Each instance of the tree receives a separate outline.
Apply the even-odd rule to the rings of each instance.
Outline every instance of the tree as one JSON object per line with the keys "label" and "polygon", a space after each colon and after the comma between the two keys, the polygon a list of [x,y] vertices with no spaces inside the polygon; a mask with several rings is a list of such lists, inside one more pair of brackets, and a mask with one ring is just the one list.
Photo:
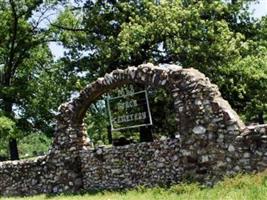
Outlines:
{"label": "tree", "polygon": [[4,157],[6,156],[5,154],[6,152],[1,151],[3,149],[5,149],[7,148],[2,146],[3,144],[6,145],[6,141],[10,138],[11,138],[15,137],[16,133],[16,127],[15,122],[8,118],[4,116],[0,116],[0,147],[0,152],[1,152],[0,157]]}
{"label": "tree", "polygon": [[[249,28],[254,24],[248,20],[248,13],[245,6],[248,1],[232,1],[232,3],[227,3],[223,1],[193,1],[184,1],[180,0],[172,1],[154,1],[150,0],[142,1],[100,1],[88,1],[83,5],[82,10],[75,7],[68,7],[60,16],[54,26],[58,29],[59,37],[66,48],[70,49],[69,54],[70,60],[79,70],[88,72],[89,76],[93,79],[98,76],[92,74],[101,75],[118,67],[122,68],[128,65],[137,65],[146,62],[160,63],[173,62],[178,63],[186,67],[196,67],[212,78],[216,75],[218,68],[241,57],[248,45],[246,35],[256,29]],[[243,28],[238,28],[241,24]]]}
{"label": "tree", "polygon": [[[39,0],[38,1],[32,0],[27,1],[19,0],[8,0],[10,1],[0,0],[0,17],[1,21],[0,28],[0,69],[1,84],[0,93],[0,108],[5,116],[14,121],[19,129],[26,129],[37,124],[33,124],[33,116],[27,116],[23,115],[31,100],[34,95],[34,88],[30,85],[39,75],[40,71],[47,67],[49,62],[51,63],[52,57],[47,45],[50,40],[51,42],[51,33],[45,24],[45,20],[52,14],[52,10],[55,9],[55,2],[51,1]],[[10,156],[12,160],[19,158],[17,147],[17,142],[15,137],[10,137],[9,143],[10,151]]]}
{"label": "tree", "polygon": [[[264,111],[265,98],[261,93],[266,84],[266,72],[259,67],[264,65],[260,64],[262,51],[255,52],[255,47],[266,48],[266,41],[261,35],[266,35],[266,29],[263,22],[252,19],[248,9],[248,4],[254,1],[246,0],[225,1],[219,0],[214,1],[206,0],[201,1],[191,0],[160,1],[146,0],[117,1],[103,0],[93,1],[87,0],[83,6],[68,6],[61,14],[57,22],[53,24],[57,31],[60,39],[69,51],[67,55],[69,62],[85,75],[81,81],[81,85],[85,85],[84,81],[89,82],[104,74],[116,68],[123,68],[130,65],[137,65],[148,62],[159,63],[177,63],[185,67],[194,67],[206,74],[212,81],[220,86],[224,97],[230,101],[232,106],[251,120],[251,116]],[[255,91],[254,89],[259,77],[251,77],[250,71],[261,75],[261,87]],[[242,90],[248,95],[241,100],[239,95]],[[253,105],[257,101],[258,108],[252,111]],[[238,80],[232,84],[228,84],[231,79]],[[237,75],[240,67],[242,76]],[[258,61],[249,67],[254,60]],[[235,94],[238,89],[239,94]]]}

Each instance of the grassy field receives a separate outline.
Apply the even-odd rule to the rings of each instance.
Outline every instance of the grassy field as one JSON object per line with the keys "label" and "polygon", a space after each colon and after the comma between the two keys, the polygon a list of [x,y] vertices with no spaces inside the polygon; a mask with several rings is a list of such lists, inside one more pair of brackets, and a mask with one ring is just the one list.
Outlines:
{"label": "grassy field", "polygon": [[89,193],[74,195],[70,195],[64,194],[57,196],[52,196],[42,195],[30,197],[18,197],[6,198],[2,197],[0,199],[13,200],[66,200],[73,200],[71,199],[80,200],[190,200],[257,200],[267,200],[267,171],[253,175],[238,175],[233,178],[227,178],[223,181],[218,183],[212,188],[204,188],[196,184],[181,184],[173,186],[167,189],[161,188],[146,189],[141,187],[133,190],[117,191],[112,192],[108,191],[101,192],[95,193]]}

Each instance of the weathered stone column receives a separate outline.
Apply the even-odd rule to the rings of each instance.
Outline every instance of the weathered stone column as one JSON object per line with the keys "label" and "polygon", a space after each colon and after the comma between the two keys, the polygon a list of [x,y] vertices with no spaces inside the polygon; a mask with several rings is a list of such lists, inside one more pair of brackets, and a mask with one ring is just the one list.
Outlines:
{"label": "weathered stone column", "polygon": [[81,150],[89,145],[87,139],[86,132],[84,128],[84,124],[74,123],[72,118],[73,114],[73,107],[72,102],[68,104],[63,104],[60,108],[60,113],[57,119],[57,125],[53,142],[52,147],[48,155],[46,165],[46,171],[49,176],[45,178],[47,178],[47,187],[45,192],[51,192],[56,193],[65,191],[69,191],[73,192],[78,191],[83,188],[81,164],[81,160],[80,155]]}

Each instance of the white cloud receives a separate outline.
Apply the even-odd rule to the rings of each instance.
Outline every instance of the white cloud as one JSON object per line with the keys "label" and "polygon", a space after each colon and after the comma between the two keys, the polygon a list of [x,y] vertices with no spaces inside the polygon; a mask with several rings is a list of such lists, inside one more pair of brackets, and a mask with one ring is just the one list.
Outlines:
{"label": "white cloud", "polygon": [[257,3],[252,3],[250,7],[250,11],[254,12],[253,13],[253,15],[255,18],[259,18],[263,16],[267,15],[267,0],[259,0],[259,2]]}

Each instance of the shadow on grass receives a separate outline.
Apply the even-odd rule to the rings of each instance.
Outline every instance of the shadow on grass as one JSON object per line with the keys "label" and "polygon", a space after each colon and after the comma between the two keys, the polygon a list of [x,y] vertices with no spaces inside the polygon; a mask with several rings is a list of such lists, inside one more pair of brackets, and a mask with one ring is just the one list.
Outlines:
{"label": "shadow on grass", "polygon": [[200,185],[199,182],[180,182],[182,183],[170,184],[168,183],[151,186],[140,185],[135,187],[130,188],[126,188],[106,189],[89,189],[87,190],[83,189],[78,192],[67,192],[50,194],[46,194],[45,197],[48,199],[58,197],[69,197],[89,195],[89,196],[104,195],[107,193],[116,193],[120,195],[127,195],[128,192],[135,192],[143,194],[143,193],[150,192],[158,193],[165,192],[169,192],[179,194],[190,192],[198,190],[201,190],[205,188],[209,188],[206,186]]}
{"label": "shadow on grass", "polygon": [[133,188],[125,189],[120,188],[116,189],[89,189],[87,190],[83,189],[78,192],[66,192],[50,194],[45,194],[46,198],[49,199],[57,197],[62,197],[67,196],[65,197],[77,196],[92,195],[90,196],[100,195],[104,195],[106,193],[116,193],[124,195],[126,195],[128,191],[137,190],[137,188]]}

